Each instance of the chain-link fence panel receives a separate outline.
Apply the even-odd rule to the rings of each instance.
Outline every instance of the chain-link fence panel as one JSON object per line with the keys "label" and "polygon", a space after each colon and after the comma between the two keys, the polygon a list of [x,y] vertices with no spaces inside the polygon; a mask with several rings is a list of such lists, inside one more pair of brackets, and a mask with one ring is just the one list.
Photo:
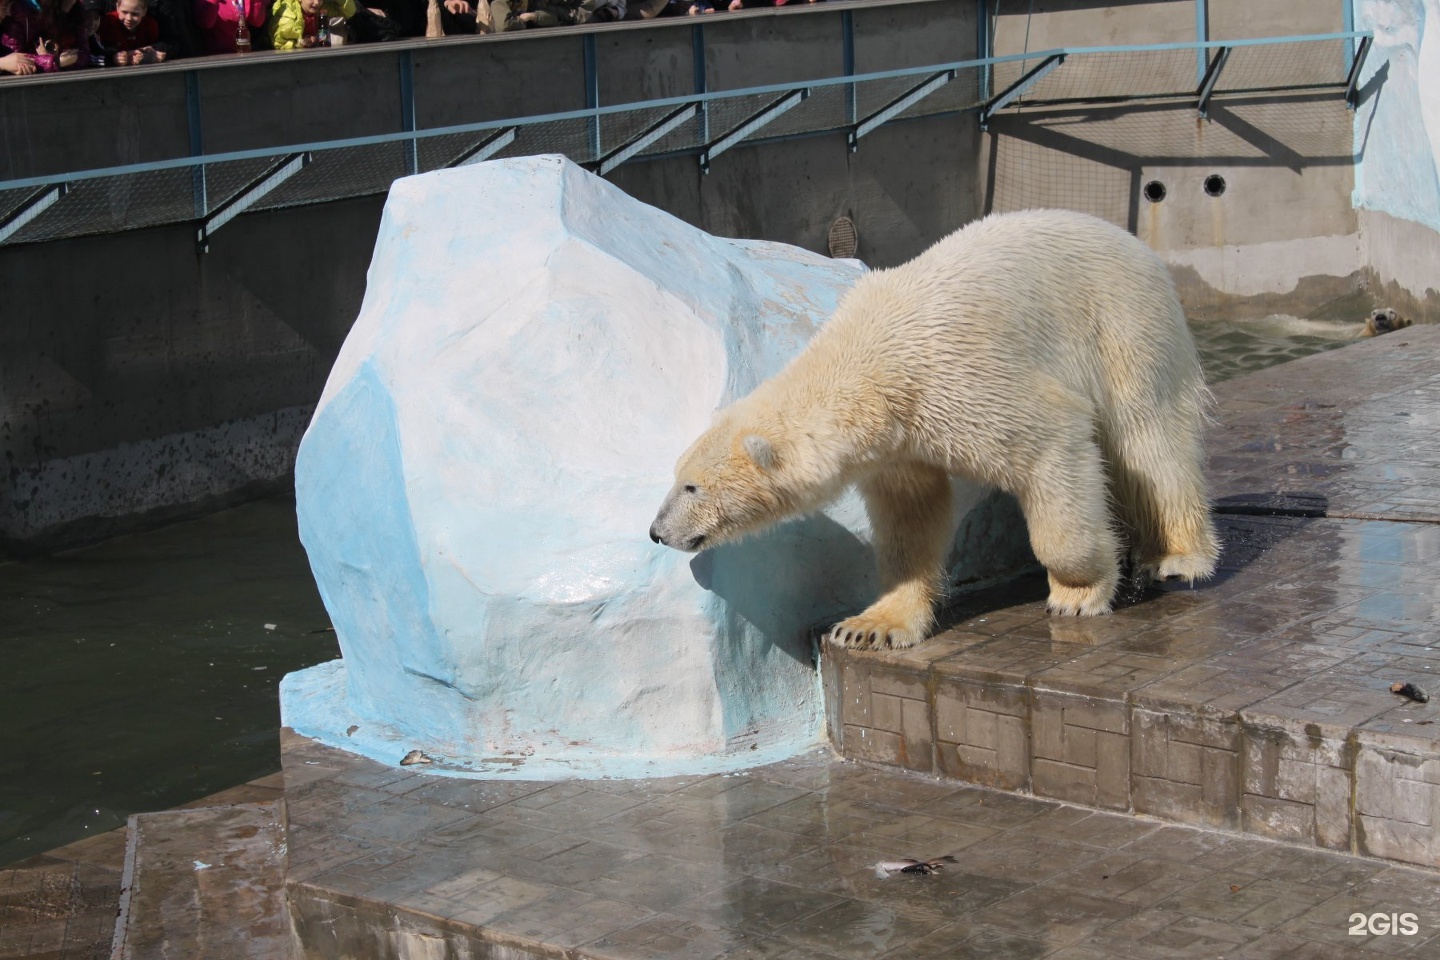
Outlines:
{"label": "chain-link fence panel", "polygon": [[102,233],[119,232],[197,218],[203,211],[204,192],[198,166],[100,177],[72,182],[63,196],[9,239],[8,243],[25,243]]}
{"label": "chain-link fence panel", "polygon": [[977,108],[986,101],[981,92],[985,67],[968,67],[958,71],[953,79],[897,115],[896,119],[906,119],[948,113],[960,112]]}
{"label": "chain-link fence panel", "polygon": [[1339,85],[1346,81],[1348,73],[1347,51],[1351,41],[1340,39],[1328,39],[1279,45],[1245,46],[1233,48],[1215,88],[1216,93],[1284,90]]}
{"label": "chain-link fence panel", "polygon": [[254,205],[253,210],[270,210],[340,199],[364,196],[387,192],[392,181],[414,171],[411,144],[407,140],[313,151],[311,162],[267,194]]}
{"label": "chain-link fence panel", "polygon": [[0,223],[7,222],[22,206],[39,192],[38,188],[29,187],[0,191]]}
{"label": "chain-link fence panel", "polygon": [[[1017,100],[1017,104],[1081,100],[1142,99],[1192,93],[1197,89],[1197,54],[1194,48],[1076,54],[1067,56],[1065,62],[1040,79]],[[995,93],[1002,92],[1043,62],[1043,58],[996,64]]]}

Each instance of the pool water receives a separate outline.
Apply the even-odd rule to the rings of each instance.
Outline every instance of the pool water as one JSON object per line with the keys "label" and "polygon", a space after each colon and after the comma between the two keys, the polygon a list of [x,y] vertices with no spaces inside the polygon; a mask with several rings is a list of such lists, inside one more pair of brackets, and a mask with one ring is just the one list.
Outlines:
{"label": "pool water", "polygon": [[1213,384],[1315,353],[1336,348],[1355,341],[1359,325],[1310,321],[1286,315],[1272,315],[1261,319],[1245,321],[1213,320],[1192,322],[1191,327],[1208,381]]}
{"label": "pool water", "polygon": [[[284,674],[340,655],[297,536],[293,498],[274,498],[46,559],[0,566],[0,865],[121,825],[129,813],[170,808],[279,769],[277,684]],[[1192,324],[1208,375],[1213,383],[1343,344],[1354,336],[1346,326],[1275,317],[1253,322],[1210,321]]]}
{"label": "pool water", "polygon": [[0,865],[121,825],[129,813],[168,808],[275,771],[279,764],[277,684],[286,672],[338,657],[338,648],[297,537],[293,499],[273,498],[170,527],[39,560],[0,566]]}

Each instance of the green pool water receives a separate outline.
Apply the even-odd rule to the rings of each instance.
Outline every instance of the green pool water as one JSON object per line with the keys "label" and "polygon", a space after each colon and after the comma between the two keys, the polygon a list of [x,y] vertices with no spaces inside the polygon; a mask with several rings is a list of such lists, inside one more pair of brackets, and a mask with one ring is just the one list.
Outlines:
{"label": "green pool water", "polygon": [[171,807],[278,770],[278,681],[286,672],[336,657],[339,651],[297,537],[292,499],[276,498],[41,560],[0,566],[0,865],[122,824],[129,813]]}
{"label": "green pool water", "polygon": [[[170,807],[278,770],[278,682],[286,672],[338,657],[338,648],[296,534],[293,499],[275,498],[46,559],[0,566],[0,865],[124,824],[127,814]],[[1286,324],[1213,321],[1193,324],[1209,377],[1216,382],[1339,345],[1347,341],[1295,334]]]}

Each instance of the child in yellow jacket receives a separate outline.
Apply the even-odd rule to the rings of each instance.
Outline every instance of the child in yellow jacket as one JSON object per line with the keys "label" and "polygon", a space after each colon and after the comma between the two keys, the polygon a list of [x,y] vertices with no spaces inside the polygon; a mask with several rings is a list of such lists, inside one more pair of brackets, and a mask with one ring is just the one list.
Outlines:
{"label": "child in yellow jacket", "polygon": [[290,50],[314,46],[320,17],[340,16],[347,20],[356,14],[355,0],[275,0],[271,12],[270,33],[274,50]]}

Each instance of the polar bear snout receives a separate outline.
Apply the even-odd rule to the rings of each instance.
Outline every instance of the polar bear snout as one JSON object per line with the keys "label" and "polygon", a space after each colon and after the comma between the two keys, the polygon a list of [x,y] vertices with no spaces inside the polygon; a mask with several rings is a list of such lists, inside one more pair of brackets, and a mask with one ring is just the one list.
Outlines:
{"label": "polar bear snout", "polygon": [[688,485],[682,488],[678,487],[667,496],[649,530],[649,536],[653,542],[686,552],[697,552],[704,546],[708,538],[706,534],[696,529],[693,521],[689,516],[690,512],[681,501],[694,494],[696,487]]}
{"label": "polar bear snout", "polygon": [[659,519],[651,525],[649,532],[650,539],[655,543],[660,544],[687,552],[698,552],[703,546],[707,538],[704,534],[693,535],[682,542],[672,542],[659,530]]}

